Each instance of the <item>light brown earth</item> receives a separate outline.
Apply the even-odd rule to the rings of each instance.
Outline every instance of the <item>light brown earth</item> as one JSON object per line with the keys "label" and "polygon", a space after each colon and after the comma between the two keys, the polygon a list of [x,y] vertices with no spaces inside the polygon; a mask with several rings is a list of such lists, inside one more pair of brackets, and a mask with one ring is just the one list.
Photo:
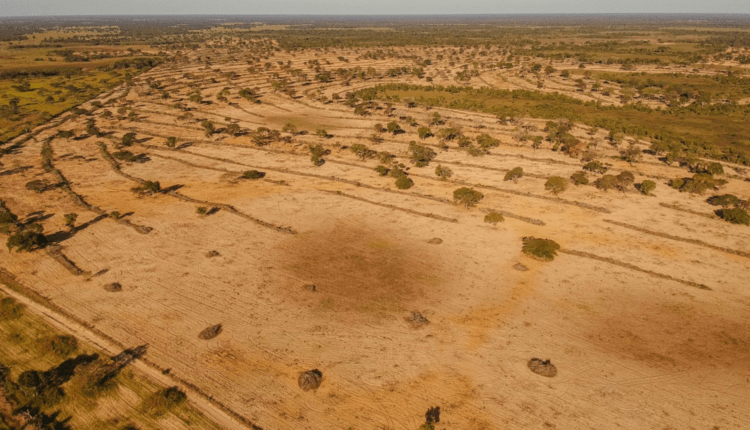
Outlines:
{"label": "light brown earth", "polygon": [[[129,104],[139,115],[139,121],[95,119],[101,130],[114,132],[109,138],[52,139],[55,165],[89,204],[125,214],[132,223],[153,228],[147,235],[105,218],[61,242],[63,253],[87,274],[75,276],[43,251],[18,254],[0,250],[0,264],[28,287],[125,345],[150,344],[147,358],[263,429],[418,429],[429,407],[441,406],[440,429],[742,429],[750,427],[750,331],[747,316],[750,311],[750,228],[720,221],[702,196],[685,195],[666,186],[667,179],[688,175],[685,170],[664,165],[650,155],[634,166],[612,159],[613,171],[632,170],[638,182],[651,177],[658,185],[653,197],[572,186],[556,199],[543,189],[546,176],[569,176],[580,169],[580,160],[515,140],[515,125],[502,126],[490,115],[396,105],[394,115],[355,116],[349,107],[274,93],[266,81],[269,72],[248,74],[244,62],[223,62],[214,54],[214,68],[241,74],[232,82],[194,62],[158,68],[136,78],[136,84],[108,110]],[[360,161],[345,147],[360,141],[379,151],[389,151],[408,166],[407,143],[418,138],[414,127],[375,146],[366,140],[375,125],[411,115],[422,125],[435,110],[470,135],[486,131],[504,142],[489,155],[474,159],[452,146],[426,168],[410,167],[415,187],[398,191],[392,178],[375,174],[376,160]],[[46,233],[63,230],[63,213],[79,212],[78,224],[97,218],[59,189],[37,194],[24,188],[26,181],[53,177],[40,168],[41,143],[59,129],[85,129],[85,115],[45,131],[2,160],[5,166],[32,166],[23,173],[3,176],[0,197],[21,218],[41,211]],[[114,153],[116,141],[129,130],[146,140],[129,149],[150,157],[146,163],[122,163],[122,172],[135,178],[155,180],[189,198],[226,205],[272,226],[264,226],[224,208],[209,216],[197,216],[195,204],[166,194],[138,197],[130,190],[139,184],[115,172],[95,143],[100,140]],[[311,133],[257,149],[248,136],[204,135],[198,118],[225,125],[227,116],[250,130],[263,126],[278,129],[290,121]],[[346,67],[374,65],[379,70],[413,63],[406,60],[357,60],[354,52],[276,54],[272,61],[292,60],[297,68],[310,58],[351,58]],[[551,262],[537,261],[520,253],[524,236],[553,238],[564,250]],[[446,202],[460,183],[474,184],[485,196],[477,208],[468,210]],[[726,192],[750,198],[745,172],[726,164]],[[324,376],[318,391],[303,392],[296,384],[300,372],[318,368]],[[510,217],[495,227],[483,223],[484,208],[543,221],[543,227]],[[554,379],[533,374],[526,365],[531,357],[550,358],[558,370]],[[312,166],[307,145],[320,143],[333,151],[323,166]],[[193,73],[208,104],[190,103],[185,71]],[[338,80],[322,89],[328,95],[395,80],[377,79],[344,87]],[[147,78],[171,82],[172,99],[164,101],[144,83]],[[258,86],[262,104],[253,104],[236,96],[238,88]],[[208,342],[197,338],[203,328],[222,323],[223,333]],[[180,110],[167,107],[179,97],[197,120],[179,121]],[[421,312],[431,323],[415,330],[406,320],[412,311]],[[518,183],[502,181],[506,170],[520,165],[526,174]],[[253,168],[268,173],[261,181],[237,180],[242,171]],[[448,182],[438,181],[433,170],[440,163],[456,173]],[[175,152],[164,145],[168,135],[192,144]],[[694,242],[661,237],[607,222],[612,221]],[[229,86],[231,106],[211,96]],[[333,137],[320,140],[313,132],[322,125]],[[110,294],[102,286],[119,282],[123,291]],[[663,203],[709,215],[705,217],[659,205]],[[603,156],[617,154],[607,143],[599,145]],[[300,97],[321,84],[297,87]],[[543,128],[544,122],[525,118],[524,123]],[[585,138],[584,126],[573,131]],[[530,270],[513,270],[518,262]]]}

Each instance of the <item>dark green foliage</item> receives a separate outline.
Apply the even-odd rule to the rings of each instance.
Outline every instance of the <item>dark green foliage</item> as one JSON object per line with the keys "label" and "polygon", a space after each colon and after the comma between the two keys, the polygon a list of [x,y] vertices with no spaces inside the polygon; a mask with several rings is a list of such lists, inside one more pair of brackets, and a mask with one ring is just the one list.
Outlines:
{"label": "dark green foliage", "polygon": [[418,135],[420,139],[425,139],[429,137],[433,136],[433,134],[429,127],[423,126],[418,129]]}
{"label": "dark green foliage", "polygon": [[558,176],[553,176],[548,179],[545,183],[545,189],[555,194],[559,194],[567,189],[568,185],[567,181],[563,178]]}
{"label": "dark green foliage", "polygon": [[670,186],[682,192],[687,192],[695,194],[702,194],[711,189],[716,189],[725,183],[725,181],[720,179],[714,179],[712,175],[707,173],[697,173],[691,178],[678,178],[671,181]]}
{"label": "dark green foliage", "polygon": [[581,171],[579,172],[573,173],[570,178],[576,186],[581,185],[587,185],[589,184],[589,180],[587,177],[585,172]]}
{"label": "dark green foliage", "polygon": [[485,149],[485,150],[492,147],[496,147],[500,145],[500,141],[492,137],[486,133],[482,133],[475,138],[476,142],[480,148]]}
{"label": "dark green foliage", "polygon": [[21,316],[25,307],[21,304],[17,303],[15,299],[9,297],[5,297],[0,300],[0,320],[10,320],[15,319]]}
{"label": "dark green foliage", "polygon": [[125,150],[121,151],[113,152],[112,156],[117,159],[122,161],[133,162],[137,161],[138,159],[132,152]]}
{"label": "dark green foliage", "polygon": [[457,189],[453,192],[453,198],[456,203],[464,205],[467,209],[475,205],[485,197],[482,193],[466,187],[461,188]]}
{"label": "dark green foliage", "polygon": [[57,335],[46,339],[44,349],[60,357],[66,357],[74,353],[78,350],[78,342],[75,337],[68,335]]}
{"label": "dark green foliage", "polygon": [[317,145],[309,145],[309,149],[311,154],[311,160],[315,166],[320,166],[325,162],[322,157],[326,155],[330,154],[330,150],[324,148],[319,144]]}
{"label": "dark green foliage", "polygon": [[140,187],[136,187],[131,190],[139,194],[157,194],[161,192],[161,186],[159,181],[144,181]]}
{"label": "dark green foliage", "polygon": [[44,248],[47,244],[47,239],[42,233],[28,229],[26,230],[18,231],[9,237],[6,243],[9,251],[12,251],[15,247],[19,253],[23,251],[30,252],[37,249]]}
{"label": "dark green foliage", "polygon": [[131,132],[124,134],[121,140],[121,144],[124,146],[130,146],[134,143],[135,143],[136,138],[136,134],[132,132]]}
{"label": "dark green foliage", "polygon": [[624,171],[616,176],[612,175],[605,175],[595,181],[594,184],[598,189],[605,190],[615,189],[624,192],[633,184],[634,178],[633,174],[626,171]]}
{"label": "dark green foliage", "polygon": [[77,219],[78,215],[75,213],[66,213],[68,214],[64,214],[64,217],[65,225],[70,228],[73,228]]}
{"label": "dark green foliage", "polygon": [[717,210],[717,214],[724,220],[734,224],[739,224],[750,225],[750,216],[746,210],[741,208],[734,208],[730,209],[726,208],[718,211]]}
{"label": "dark green foliage", "polygon": [[163,415],[184,403],[187,398],[186,394],[177,387],[170,387],[158,391],[144,401],[142,405],[142,410],[147,414],[154,417],[158,417]]}
{"label": "dark green foliage", "polygon": [[373,157],[377,153],[374,151],[369,149],[366,145],[362,144],[354,144],[349,147],[350,151],[354,153],[360,160],[364,161],[369,158]]}
{"label": "dark green foliage", "polygon": [[168,137],[166,140],[166,146],[172,149],[174,149],[176,146],[177,142],[177,138],[172,136],[173,137]]}
{"label": "dark green foliage", "polygon": [[16,215],[9,211],[4,211],[0,210],[0,224],[14,224],[18,221],[18,217]]}
{"label": "dark green foliage", "polygon": [[518,179],[522,177],[523,177],[523,169],[520,167],[515,167],[506,173],[504,177],[504,181],[514,180],[514,183],[517,183]]}
{"label": "dark green foliage", "polygon": [[204,206],[200,206],[196,207],[196,213],[199,215],[206,215],[208,211],[208,208]]}
{"label": "dark green foliage", "polygon": [[452,176],[453,174],[452,170],[446,167],[444,167],[440,165],[438,165],[435,170],[435,172],[436,176],[440,177],[441,180],[446,180]]}
{"label": "dark green foliage", "polygon": [[599,161],[595,160],[588,163],[583,166],[583,170],[588,171],[593,173],[604,174],[608,170],[608,166],[605,165]]}
{"label": "dark green foliage", "polygon": [[250,170],[248,171],[244,171],[242,175],[242,178],[246,179],[255,180],[264,178],[266,174],[267,173],[255,170]]}
{"label": "dark green foliage", "polygon": [[653,181],[649,180],[645,180],[640,184],[639,188],[640,192],[644,194],[645,195],[650,195],[650,194],[656,187],[656,183]]}
{"label": "dark green foliage", "polygon": [[25,184],[25,188],[29,190],[33,191],[37,193],[41,193],[45,191],[47,188],[47,184],[45,181],[41,180],[34,180]]}
{"label": "dark green foliage", "polygon": [[374,170],[381,176],[385,176],[389,173],[390,169],[382,165],[378,165]]}
{"label": "dark green foliage", "polygon": [[411,188],[414,184],[412,180],[406,175],[400,175],[396,180],[395,184],[397,188],[402,189],[407,189]]}
{"label": "dark green foliage", "polygon": [[495,225],[500,222],[504,222],[504,218],[502,214],[494,212],[490,212],[484,217],[484,221],[485,223],[489,223]]}
{"label": "dark green foliage", "polygon": [[387,124],[387,130],[388,132],[393,134],[394,135],[399,134],[404,132],[403,130],[397,122],[393,121],[392,121]]}
{"label": "dark green foliage", "polygon": [[541,239],[533,237],[523,237],[523,243],[522,252],[537,258],[547,261],[552,261],[557,254],[556,251],[560,249],[560,245],[553,240],[545,239]]}
{"label": "dark green foliage", "polygon": [[410,158],[411,162],[415,164],[418,167],[423,167],[429,165],[430,161],[434,159],[437,154],[430,148],[422,145],[417,144],[417,143],[413,141],[409,143]]}
{"label": "dark green foliage", "polygon": [[724,207],[737,206],[742,202],[739,198],[734,195],[730,194],[725,194],[723,195],[716,195],[709,198],[707,200],[708,203],[714,206],[720,206]]}

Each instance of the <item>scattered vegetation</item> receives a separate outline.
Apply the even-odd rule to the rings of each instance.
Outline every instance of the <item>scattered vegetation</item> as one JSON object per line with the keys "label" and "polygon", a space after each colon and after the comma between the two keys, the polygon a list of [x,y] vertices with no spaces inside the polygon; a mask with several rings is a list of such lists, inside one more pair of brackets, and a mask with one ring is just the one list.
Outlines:
{"label": "scattered vegetation", "polygon": [[461,188],[457,189],[453,192],[453,197],[454,201],[458,204],[464,205],[467,209],[475,205],[485,197],[482,193],[466,187]]}
{"label": "scattered vegetation", "polygon": [[545,189],[551,192],[556,195],[563,192],[567,189],[568,185],[567,181],[563,178],[558,176],[551,176],[545,183]]}
{"label": "scattered vegetation", "polygon": [[491,212],[486,215],[485,214],[484,221],[485,223],[489,223],[493,225],[495,225],[500,222],[504,222],[504,218],[502,214],[494,212]]}
{"label": "scattered vegetation", "polygon": [[533,257],[546,261],[552,261],[557,254],[556,251],[560,249],[560,245],[554,241],[549,239],[543,239],[532,237],[523,237],[523,243],[522,252]]}

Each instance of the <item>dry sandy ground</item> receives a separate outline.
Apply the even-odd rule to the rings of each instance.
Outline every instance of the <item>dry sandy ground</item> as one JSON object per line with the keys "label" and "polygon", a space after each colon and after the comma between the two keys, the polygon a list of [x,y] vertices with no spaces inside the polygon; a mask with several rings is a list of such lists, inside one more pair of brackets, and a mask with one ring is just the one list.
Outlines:
{"label": "dry sandy ground", "polygon": [[[439,110],[453,124],[461,125],[468,134],[483,130],[504,141],[491,155],[473,159],[453,146],[425,168],[410,168],[415,187],[403,192],[373,171],[376,160],[361,161],[333,144],[350,145],[370,135],[373,125],[411,114],[423,125],[432,111],[398,108],[394,118],[353,116],[351,108],[272,93],[263,74],[248,75],[242,63],[220,65],[243,74],[238,83],[221,82],[201,88],[205,97],[231,86],[230,104],[190,104],[194,118],[225,124],[228,116],[250,130],[263,125],[277,129],[290,120],[310,132],[323,125],[333,137],[325,140],[309,134],[257,149],[248,137],[204,136],[199,123],[178,121],[180,113],[143,84],[146,78],[178,78],[169,86],[187,100],[186,71],[205,76],[217,75],[195,64],[158,68],[138,78],[135,87],[110,110],[129,103],[140,114],[139,122],[97,119],[98,126],[115,138],[54,139],[55,164],[87,202],[154,230],[147,234],[108,219],[98,220],[60,243],[66,256],[89,275],[75,276],[41,250],[27,255],[0,251],[0,263],[26,285],[126,345],[150,344],[148,358],[264,429],[417,429],[429,407],[441,406],[439,429],[741,429],[750,427],[750,331],[748,327],[750,229],[713,218],[704,196],[689,196],[668,188],[665,181],[688,173],[647,158],[635,167],[613,160],[613,171],[633,170],[639,182],[649,176],[659,184],[653,196],[600,191],[590,186],[573,187],[555,199],[543,189],[545,177],[580,171],[580,161],[543,149],[536,151],[513,140],[513,126],[500,126],[492,117]],[[58,189],[39,194],[24,189],[26,181],[52,177],[40,169],[41,142],[57,130],[51,128],[3,159],[5,166],[32,166],[21,174],[3,176],[0,196],[19,217],[42,211],[46,233],[63,230],[63,213],[78,212],[80,224],[97,218]],[[162,187],[181,186],[177,192],[192,199],[233,206],[204,217],[196,215],[196,204],[167,195],[139,197],[129,190],[138,184],[114,171],[95,143],[102,140],[113,153],[115,140],[129,130],[146,140],[130,149],[150,157],[146,163],[122,163],[122,172],[135,178],[160,181]],[[520,253],[524,236],[551,237],[566,251],[552,262],[539,262]],[[477,208],[468,210],[445,202],[460,183],[471,183],[486,196]],[[407,165],[407,142],[416,139],[415,128],[405,127],[408,133],[388,138],[374,149],[391,152]],[[553,379],[535,375],[525,365],[531,357],[550,358],[559,371]],[[319,390],[304,393],[296,384],[300,372],[318,368],[324,376]],[[494,227],[482,222],[487,208],[542,221],[544,226],[511,217]],[[750,198],[743,171],[724,166],[732,176],[725,191]],[[333,150],[324,166],[313,167],[306,147],[317,142]],[[261,105],[236,98],[237,87],[261,87]],[[220,322],[224,331],[212,341],[199,340],[198,332]],[[519,165],[528,174],[516,184],[503,181],[504,172]],[[405,320],[412,310],[421,312],[431,324],[415,329]],[[268,173],[262,181],[237,180],[242,171],[254,168]],[[440,162],[456,173],[450,181],[438,181],[433,172]],[[163,144],[168,135],[193,144],[175,152]],[[121,282],[123,291],[111,294],[101,287],[110,282]],[[59,126],[83,130],[86,116]],[[660,206],[673,203],[708,217]],[[335,82],[325,92],[349,91]],[[399,61],[372,62],[382,70]],[[667,239],[628,226],[673,236]],[[311,59],[297,54],[295,64]]]}

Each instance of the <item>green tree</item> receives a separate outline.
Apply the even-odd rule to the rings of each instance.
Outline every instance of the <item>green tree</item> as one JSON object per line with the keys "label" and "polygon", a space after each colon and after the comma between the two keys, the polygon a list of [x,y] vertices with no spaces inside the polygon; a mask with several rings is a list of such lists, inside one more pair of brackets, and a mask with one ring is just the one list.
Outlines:
{"label": "green tree", "polygon": [[475,205],[485,197],[482,193],[466,187],[461,188],[457,189],[453,192],[453,198],[456,203],[464,205],[467,209]]}
{"label": "green tree", "polygon": [[440,177],[440,179],[444,181],[451,177],[452,177],[453,173],[451,169],[438,165],[435,170],[435,172],[436,176]]}
{"label": "green tree", "polygon": [[484,221],[485,223],[489,223],[493,225],[495,225],[500,222],[504,222],[504,218],[502,214],[494,212],[490,212],[484,217]]}
{"label": "green tree", "polygon": [[585,172],[581,171],[579,172],[573,173],[570,178],[576,186],[581,185],[587,185],[589,184],[589,180],[587,177]]}
{"label": "green tree", "polygon": [[568,185],[566,180],[564,178],[557,176],[552,176],[546,181],[545,185],[545,189],[551,192],[556,195],[566,190]]}
{"label": "green tree", "polygon": [[70,228],[74,228],[75,224],[76,221],[78,216],[77,213],[66,213],[68,214],[64,214],[65,225]]}
{"label": "green tree", "polygon": [[429,137],[433,136],[433,134],[429,127],[423,126],[418,128],[418,135],[420,139],[425,139]]}
{"label": "green tree", "polygon": [[375,151],[370,150],[366,145],[362,144],[354,144],[349,147],[351,152],[355,154],[361,161],[365,161],[365,160],[374,156],[375,155]]}
{"label": "green tree", "polygon": [[403,174],[402,173],[396,180],[395,184],[397,188],[402,189],[408,189],[412,187],[414,183],[413,182],[407,175]]}
{"label": "green tree", "polygon": [[730,222],[734,224],[739,224],[750,225],[750,216],[746,210],[741,208],[737,208],[727,209],[720,209],[719,213],[720,217],[724,220]]}
{"label": "green tree", "polygon": [[556,251],[560,249],[560,245],[554,241],[549,239],[541,239],[533,237],[524,237],[522,240],[523,243],[522,252],[526,254],[545,261],[552,261],[557,254]]}
{"label": "green tree", "polygon": [[653,181],[649,180],[645,180],[640,184],[639,191],[645,195],[650,195],[652,191],[656,189],[656,183]]}
{"label": "green tree", "polygon": [[417,144],[415,141],[411,141],[409,145],[410,157],[411,162],[415,164],[418,167],[422,167],[426,166],[435,158],[437,154],[430,148],[422,145]]}
{"label": "green tree", "polygon": [[515,183],[517,183],[519,178],[523,177],[523,169],[520,167],[515,167],[506,173],[504,177],[504,181],[508,181],[511,180]]}
{"label": "green tree", "polygon": [[136,134],[132,132],[131,132],[124,134],[121,140],[122,147],[123,146],[131,146],[136,140]]}

